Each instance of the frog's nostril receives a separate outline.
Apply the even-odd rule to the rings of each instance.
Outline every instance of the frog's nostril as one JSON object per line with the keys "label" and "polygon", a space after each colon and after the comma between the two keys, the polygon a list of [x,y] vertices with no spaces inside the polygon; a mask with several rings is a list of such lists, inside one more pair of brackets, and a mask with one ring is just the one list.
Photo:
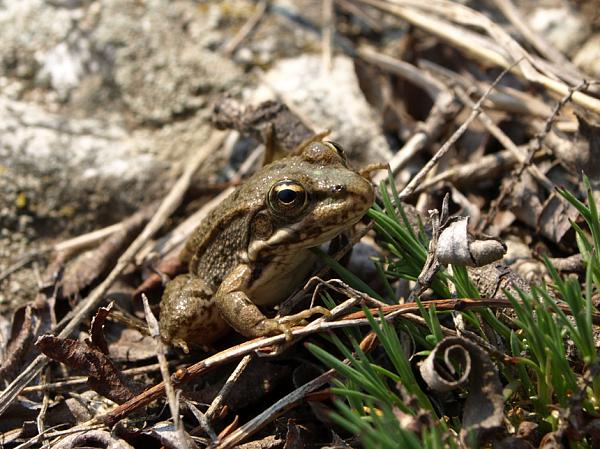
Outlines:
{"label": "frog's nostril", "polygon": [[332,193],[337,194],[342,193],[346,191],[346,189],[344,185],[338,184],[339,185],[334,185],[331,190],[332,190]]}

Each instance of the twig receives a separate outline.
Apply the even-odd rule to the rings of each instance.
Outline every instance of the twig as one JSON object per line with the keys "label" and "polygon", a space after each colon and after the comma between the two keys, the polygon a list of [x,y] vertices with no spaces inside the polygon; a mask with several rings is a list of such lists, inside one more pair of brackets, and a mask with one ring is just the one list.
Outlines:
{"label": "twig", "polygon": [[255,11],[245,24],[241,27],[234,37],[224,46],[223,51],[225,55],[230,56],[234,54],[242,43],[250,34],[254,32],[256,28],[267,12],[269,4],[269,0],[260,0],[257,5]]}
{"label": "twig", "polygon": [[30,251],[20,256],[19,259],[4,271],[0,273],[0,282],[13,273],[17,271],[38,258],[48,253],[56,253],[71,254],[95,245],[116,233],[126,229],[130,220],[142,213],[147,209],[145,208],[124,219],[120,222],[58,243],[53,245],[44,246],[35,250]]}
{"label": "twig", "polygon": [[372,17],[365,11],[357,5],[347,0],[335,0],[335,3],[340,7],[345,10],[349,13],[354,15],[367,24],[372,29],[377,32],[382,32],[383,30],[382,26],[377,20]]}
{"label": "twig", "polygon": [[179,403],[177,395],[172,384],[166,357],[166,349],[161,337],[158,322],[151,309],[146,295],[142,293],[142,298],[145,315],[146,320],[150,334],[154,341],[161,374],[165,385],[166,394],[174,425],[181,444],[184,448],[189,447],[188,442],[179,413]]}
{"label": "twig", "polygon": [[[316,378],[293,391],[262,412],[257,416],[216,443],[211,449],[227,449],[251,435],[255,433],[267,424],[290,409],[294,407],[310,393],[323,385],[336,375],[336,369],[331,369]],[[366,352],[370,350],[373,346],[376,336],[375,332],[371,331],[362,339],[359,345],[362,350]],[[341,290],[350,289],[345,283]],[[344,359],[343,363],[348,364],[351,362],[347,359]],[[327,283],[318,284],[332,286]]]}
{"label": "twig", "polygon": [[[38,416],[36,418],[36,422],[38,433],[41,437],[45,432],[45,427],[44,422],[46,414],[48,409],[49,403],[49,396],[48,391],[44,391],[42,403]],[[45,371],[42,376],[41,384],[43,385],[47,383],[47,379],[50,374],[49,370],[47,367]],[[47,437],[43,439],[42,447],[45,449],[50,447],[48,439]]]}
{"label": "twig", "polygon": [[416,188],[427,175],[430,171],[449,150],[466,131],[471,123],[476,119],[480,112],[480,107],[483,102],[491,91],[506,74],[510,69],[510,67],[503,70],[501,74],[496,78],[476,104],[471,114],[465,121],[442,146],[436,153],[414,177],[402,191],[399,195],[400,200],[404,200],[412,194]]}
{"label": "twig", "polygon": [[225,383],[210,405],[205,414],[207,420],[211,421],[214,414],[219,408],[222,404],[224,399],[229,393],[252,359],[252,355],[246,355],[238,364]]}
{"label": "twig", "polygon": [[[444,181],[448,181],[454,184],[460,184],[466,182],[476,182],[485,179],[492,179],[496,177],[505,170],[513,167],[517,161],[514,153],[507,150],[503,150],[496,153],[486,155],[470,163],[462,165],[454,165],[447,170],[427,179],[415,189],[415,193],[420,193],[435,185]],[[525,150],[527,146],[521,146],[518,148]]]}
{"label": "twig", "polygon": [[[417,127],[417,130],[395,154],[389,162],[390,170],[395,177],[415,155],[437,139],[460,110],[453,98],[450,94],[443,92],[438,96],[427,119]],[[373,182],[377,184],[383,181],[388,175],[384,172],[380,172],[373,177]]]}
{"label": "twig", "polygon": [[[76,426],[69,429],[57,431],[51,431],[54,429],[46,429],[46,432],[44,434],[38,435],[19,445],[14,449],[25,449],[34,445],[38,443],[43,439],[49,438],[48,439],[71,435],[77,433],[84,433],[91,430],[95,430],[104,427],[103,425],[95,425],[81,424],[83,425]],[[59,426],[55,426],[55,428]]]}
{"label": "twig", "polygon": [[[541,73],[531,64],[531,56],[501,28],[484,15],[462,5],[444,0],[431,0],[427,2],[419,0],[396,0],[392,3],[379,0],[359,0],[359,1],[395,15],[424,30],[450,43],[456,47],[485,61],[507,69],[530,82],[541,85],[550,91],[558,95],[563,96],[569,94],[569,86],[563,82]],[[580,92],[576,92],[573,96],[573,103],[600,114],[600,100]],[[486,38],[479,34],[457,26],[439,18],[434,17],[431,12],[439,13],[456,21],[466,25],[485,29],[494,40]],[[415,9],[420,8],[428,11],[428,15]]]}
{"label": "twig", "polygon": [[[515,156],[520,163],[525,163],[528,157],[526,152],[521,150],[492,120],[479,106],[480,112],[478,119],[495,138],[508,150]],[[548,179],[535,165],[528,165],[527,168],[530,173],[548,192],[552,192],[555,186],[553,182]],[[462,88],[456,85],[455,91],[460,100],[474,110],[477,107]]]}
{"label": "twig", "polygon": [[356,50],[358,56],[362,59],[402,78],[408,81],[426,91],[434,102],[441,92],[447,91],[446,86],[428,73],[412,64],[384,54],[363,46]]}
{"label": "twig", "polygon": [[[397,175],[402,168],[420,151],[438,138],[449,122],[459,111],[456,102],[444,84],[421,69],[411,64],[364,47],[357,49],[357,55],[364,60],[400,77],[418,86],[427,92],[434,102],[433,106],[426,121],[418,126],[417,130],[404,145],[401,149],[397,151],[389,163],[392,174]],[[381,172],[373,177],[373,181],[376,185],[381,182],[387,177],[387,173]]]}
{"label": "twig", "polygon": [[[194,378],[224,364],[260,350],[284,343],[288,336],[281,334],[275,336],[258,338],[241,344],[218,353],[177,372],[170,377],[175,386],[188,382]],[[123,404],[119,405],[109,412],[93,419],[90,423],[102,423],[111,426],[135,410],[161,397],[164,393],[164,383],[159,383]],[[512,308],[510,301],[499,299],[485,299],[458,298],[450,299],[431,300],[421,304],[424,308],[428,308],[435,305],[437,311],[470,310],[481,308],[506,309]],[[362,311],[349,314],[339,318],[335,321],[320,321],[317,326],[314,322],[302,328],[296,328],[290,331],[291,337],[302,337],[316,333],[347,327],[362,326],[369,325],[369,321]],[[385,320],[390,320],[402,315],[414,313],[419,313],[419,306],[415,303],[408,303],[385,306],[373,311],[377,321],[379,310],[384,313]],[[593,324],[600,324],[600,313],[593,313],[592,318]],[[557,304],[565,314],[571,314],[567,305]],[[332,309],[332,314],[340,307],[344,306],[345,303]],[[356,297],[351,300],[356,301]]]}
{"label": "twig", "polygon": [[[539,98],[522,91],[506,86],[498,86],[496,91],[490,93],[487,103],[491,103],[487,107],[508,112],[512,114],[529,115],[540,117],[545,119],[551,113],[552,109]],[[418,60],[418,66],[422,69],[432,73],[437,78],[441,78],[445,84],[451,83],[455,84],[459,84],[466,90],[477,90],[472,93],[481,95],[488,86],[470,76],[469,78],[464,74],[460,74],[447,68],[428,60]]]}
{"label": "twig", "polygon": [[[270,337],[264,337],[252,340],[213,355],[173,375],[172,380],[175,386],[185,383],[211,369],[264,348],[280,345],[288,340],[290,335],[281,334]],[[132,411],[137,409],[162,396],[164,392],[164,381],[148,389],[125,403],[120,405],[105,415],[97,417],[91,422],[104,422],[111,426]],[[325,317],[321,317],[302,329],[295,329],[290,332],[292,337],[302,337],[322,330],[332,323],[323,321]],[[361,298],[352,298],[332,309],[330,317],[347,310],[347,308],[355,304]]]}
{"label": "twig", "polygon": [[[113,269],[101,284],[93,290],[87,298],[80,303],[72,313],[72,317],[58,336],[62,338],[68,337],[79,325],[102,301],[108,289],[134,258],[137,252],[142,248],[146,241],[160,229],[167,218],[176,210],[189,186],[192,176],[203,161],[220,146],[225,136],[224,132],[214,132],[204,147],[194,154],[186,165],[184,172],[171,189],[160,205],[156,213],[140,234],[121,256]],[[0,414],[4,413],[10,404],[18,394],[41,370],[49,360],[45,355],[39,355],[14,379],[0,395]]]}
{"label": "twig", "polygon": [[216,441],[217,435],[211,425],[205,414],[198,409],[195,404],[190,401],[186,401],[186,406],[191,410],[198,422],[199,426],[192,430],[190,434],[194,435],[198,433],[198,429],[202,430],[204,433],[208,435],[212,442]]}
{"label": "twig", "polygon": [[[78,376],[67,380],[66,380],[25,387],[22,391],[24,394],[42,391],[54,391],[66,387],[71,387],[81,385],[87,385],[87,376]],[[122,371],[123,376],[133,376],[139,374],[143,374],[155,371],[160,369],[160,365],[156,362],[155,364],[127,369]],[[169,365],[175,364],[177,362],[170,362]]]}
{"label": "twig", "polygon": [[556,119],[561,109],[572,99],[575,92],[579,89],[585,88],[589,83],[584,80],[577,86],[570,89],[569,93],[559,101],[557,103],[551,115],[546,121],[543,130],[538,133],[530,142],[527,157],[515,170],[508,183],[502,189],[499,195],[492,203],[489,211],[486,217],[480,222],[479,229],[482,230],[491,224],[495,217],[499,208],[509,193],[513,191],[514,185],[520,180],[523,173],[527,166],[529,166],[535,152],[539,150],[542,146],[543,141],[546,135],[550,132],[552,125]]}
{"label": "twig", "polygon": [[268,408],[251,420],[231,433],[226,437],[215,444],[212,448],[217,449],[228,449],[232,447],[242,440],[256,432],[274,419],[295,406],[304,399],[307,394],[312,392],[319,388],[328,382],[336,373],[334,369],[330,369],[316,378],[293,391]]}
{"label": "twig", "polygon": [[323,22],[322,27],[322,54],[323,66],[325,73],[329,73],[332,68],[332,53],[333,37],[335,28],[334,5],[333,0],[322,0],[322,18]]}

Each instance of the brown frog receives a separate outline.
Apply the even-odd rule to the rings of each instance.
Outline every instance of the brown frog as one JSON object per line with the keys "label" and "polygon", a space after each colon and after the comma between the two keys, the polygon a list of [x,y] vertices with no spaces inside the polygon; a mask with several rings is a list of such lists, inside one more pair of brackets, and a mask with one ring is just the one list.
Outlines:
{"label": "brown frog", "polygon": [[231,327],[248,338],[287,332],[294,323],[294,319],[279,320],[265,317],[258,307],[276,305],[286,298],[309,274],[315,257],[309,249],[330,240],[358,222],[374,201],[374,191],[371,184],[366,178],[349,168],[343,151],[336,143],[324,141],[310,143],[296,150],[293,155],[264,166],[235,191],[203,220],[189,239],[180,257],[189,267],[189,274],[178,276],[168,283],[161,301],[160,326],[162,337],[167,341],[187,349],[187,345],[207,345],[219,338]]}

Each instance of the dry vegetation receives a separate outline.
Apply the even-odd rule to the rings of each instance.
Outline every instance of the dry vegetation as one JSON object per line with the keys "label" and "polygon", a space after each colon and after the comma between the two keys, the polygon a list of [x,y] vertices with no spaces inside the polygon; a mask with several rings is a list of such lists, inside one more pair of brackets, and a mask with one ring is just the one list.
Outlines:
{"label": "dry vegetation", "polygon": [[[480,447],[525,448],[600,447],[599,301],[600,283],[600,95],[600,6],[596,1],[576,2],[410,0],[228,1],[8,0],[0,2],[0,375],[0,444],[12,447],[122,447],[307,448]],[[280,306],[281,315],[307,307],[311,297],[333,313],[294,329],[291,341],[282,335],[248,341],[233,333],[210,349],[185,353],[160,341],[155,318],[165,278],[183,270],[176,257],[187,237],[203,217],[259,166],[265,146],[284,153],[324,130],[345,148],[355,167],[375,166],[369,173],[378,188],[378,200],[353,235],[331,248],[310,282]],[[115,320],[131,314],[148,321],[148,336]]]}

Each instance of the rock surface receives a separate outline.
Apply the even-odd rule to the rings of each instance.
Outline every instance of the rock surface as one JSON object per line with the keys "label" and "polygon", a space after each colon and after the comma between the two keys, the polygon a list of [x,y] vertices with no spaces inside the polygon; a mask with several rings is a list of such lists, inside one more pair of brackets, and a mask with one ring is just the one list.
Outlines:
{"label": "rock surface", "polygon": [[[244,85],[240,70],[229,60],[210,49],[224,13],[219,4],[199,8],[194,2],[161,0],[141,3],[133,0],[65,1],[7,0],[0,7],[0,273],[24,253],[43,245],[117,222],[147,204],[161,198],[188,156],[205,142],[210,130],[211,104],[217,96]],[[0,303],[31,297],[37,286],[31,270],[22,270],[10,278],[0,291]],[[206,183],[218,168],[212,163],[225,157],[217,154],[201,175]]]}

